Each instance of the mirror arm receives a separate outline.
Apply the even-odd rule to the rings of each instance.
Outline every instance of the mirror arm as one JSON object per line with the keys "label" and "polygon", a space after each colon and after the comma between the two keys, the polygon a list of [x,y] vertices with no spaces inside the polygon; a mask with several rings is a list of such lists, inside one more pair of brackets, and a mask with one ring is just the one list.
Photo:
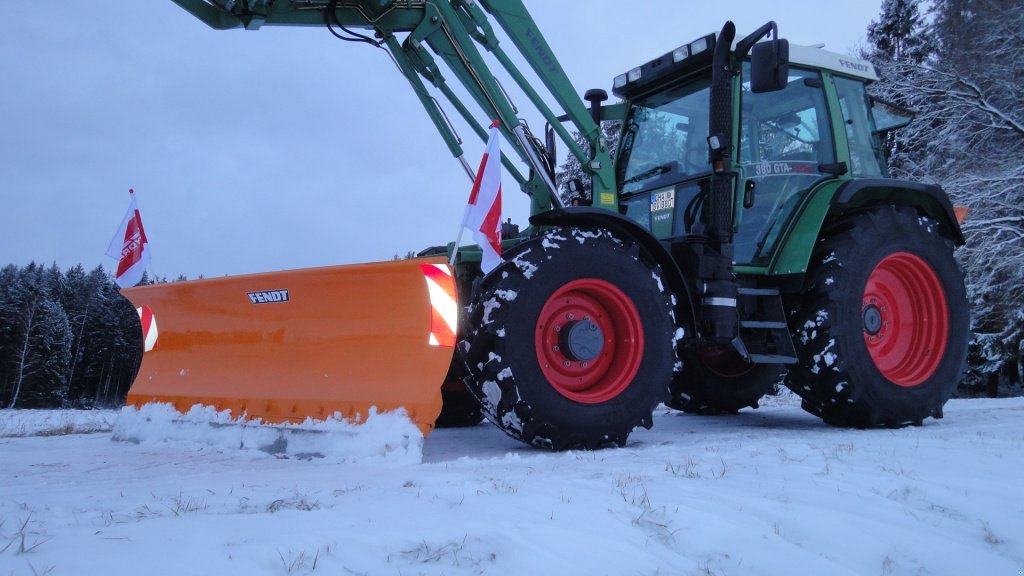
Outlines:
{"label": "mirror arm", "polygon": [[777,24],[773,21],[769,21],[754,32],[737,43],[735,53],[737,60],[742,60],[746,58],[754,44],[766,36],[770,34],[774,39],[778,39]]}

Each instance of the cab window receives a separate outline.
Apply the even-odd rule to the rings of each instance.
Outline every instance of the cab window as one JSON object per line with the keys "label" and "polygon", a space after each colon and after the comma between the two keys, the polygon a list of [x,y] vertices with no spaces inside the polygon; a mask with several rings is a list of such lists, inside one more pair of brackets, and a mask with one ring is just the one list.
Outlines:
{"label": "cab window", "polygon": [[623,194],[627,194],[662,186],[670,182],[679,182],[709,169],[706,140],[708,135],[709,80],[700,81],[672,87],[634,102],[628,119],[624,127],[617,166]]}
{"label": "cab window", "polygon": [[834,83],[845,123],[847,139],[850,151],[851,174],[856,177],[879,177],[885,174],[885,163],[880,154],[880,148],[877,144],[877,135],[869,111],[871,104],[862,81],[841,77],[834,77]]}

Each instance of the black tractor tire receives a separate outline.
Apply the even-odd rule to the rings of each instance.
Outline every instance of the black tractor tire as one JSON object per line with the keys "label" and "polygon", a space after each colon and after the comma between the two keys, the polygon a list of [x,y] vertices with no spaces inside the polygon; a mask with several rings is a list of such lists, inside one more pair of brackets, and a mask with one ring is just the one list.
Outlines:
{"label": "black tractor tire", "polygon": [[435,422],[435,428],[449,428],[470,427],[478,425],[484,418],[483,411],[478,400],[467,390],[452,390],[442,389],[442,409]]}
{"label": "black tractor tire", "polygon": [[827,227],[813,252],[803,291],[793,306],[789,321],[799,362],[787,371],[786,385],[803,398],[803,408],[833,425],[859,427],[920,425],[926,417],[941,418],[943,405],[952,396],[965,368],[968,341],[969,315],[963,275],[953,256],[953,243],[940,234],[937,222],[905,207],[881,206],[850,216]]}
{"label": "black tractor tire", "polygon": [[[465,379],[467,372],[465,363],[458,354],[453,354],[452,361],[441,387],[442,408],[435,422],[435,428],[459,428],[476,426],[484,420],[483,410],[475,396],[466,388]],[[482,275],[476,263],[461,263],[456,275],[458,298],[460,310],[468,305],[473,289],[474,280]],[[447,246],[439,246],[422,250],[417,256],[447,255]],[[459,331],[465,328],[460,326]]]}
{"label": "black tractor tire", "polygon": [[666,405],[691,414],[706,415],[733,414],[744,408],[757,408],[759,400],[766,395],[775,393],[781,381],[784,367],[778,364],[752,364],[744,360],[734,349],[709,349],[682,353],[683,370],[676,373],[671,388],[671,397]]}
{"label": "black tractor tire", "polygon": [[608,232],[565,228],[551,231],[520,244],[481,283],[468,315],[470,322],[459,348],[469,371],[467,386],[483,406],[484,416],[510,436],[535,446],[555,450],[578,448],[593,449],[609,444],[623,445],[636,426],[651,427],[653,409],[666,399],[675,361],[675,334],[671,294],[663,291],[660,268],[644,260],[636,243],[615,237]]}

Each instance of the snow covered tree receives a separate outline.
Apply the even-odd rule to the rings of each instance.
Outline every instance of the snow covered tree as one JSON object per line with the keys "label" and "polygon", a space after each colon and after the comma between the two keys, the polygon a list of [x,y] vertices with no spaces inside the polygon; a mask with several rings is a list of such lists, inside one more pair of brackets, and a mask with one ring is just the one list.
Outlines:
{"label": "snow covered tree", "polygon": [[[933,6],[934,22],[926,32],[935,48],[931,59],[916,61],[912,58],[875,59],[883,80],[875,86],[874,95],[906,105],[918,112],[915,122],[898,134],[891,165],[894,176],[941,184],[957,203],[972,209],[963,227],[968,243],[959,253],[967,277],[974,327],[968,382],[987,385],[991,391],[1002,373],[1004,380],[1019,381],[1024,331],[1024,94],[1020,88],[1024,83],[1024,12],[1015,0],[936,0]],[[886,54],[885,45],[877,46],[873,54]]]}
{"label": "snow covered tree", "polygon": [[5,352],[6,375],[4,404],[6,408],[25,407],[45,407],[60,403],[65,372],[70,359],[70,332],[66,315],[58,302],[53,297],[55,285],[61,276],[56,267],[46,270],[33,263],[18,273],[4,292],[4,316],[10,327],[5,335]]}
{"label": "snow covered tree", "polygon": [[0,269],[0,407],[35,408],[114,406],[121,404],[140,363],[142,343],[138,317],[130,303],[119,294],[108,273],[99,266],[87,275],[79,265],[64,274],[55,266],[45,268],[33,263],[20,268],[12,265]]}
{"label": "snow covered tree", "polygon": [[122,297],[106,272],[98,267],[89,273],[82,287],[90,304],[79,325],[80,336],[79,357],[71,387],[73,405],[84,407],[120,405],[138,368],[142,352],[141,331],[138,316],[130,303]]}
{"label": "snow covered tree", "polygon": [[[560,191],[560,197],[567,206],[576,201],[569,189],[570,182],[577,180],[583,183],[582,197],[577,199],[582,202],[589,202],[592,196],[591,181],[590,175],[586,173],[574,155],[568,154],[566,159],[556,172],[556,184]],[[621,122],[602,122],[602,136],[607,143],[612,160],[616,157]],[[576,142],[588,156],[591,152],[589,142],[579,133],[574,131],[573,135]]]}
{"label": "snow covered tree", "polygon": [[925,62],[934,51],[934,44],[930,42],[930,36],[924,33],[925,24],[920,11],[920,0],[883,0],[879,20],[870,22],[866,35],[874,50],[868,56],[874,61],[907,61],[919,64]]}

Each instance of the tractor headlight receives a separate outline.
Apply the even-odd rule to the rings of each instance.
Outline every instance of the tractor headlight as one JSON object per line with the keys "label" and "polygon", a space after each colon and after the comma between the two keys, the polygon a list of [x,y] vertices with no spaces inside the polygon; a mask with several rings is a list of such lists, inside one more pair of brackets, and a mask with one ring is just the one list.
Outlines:
{"label": "tractor headlight", "polygon": [[699,53],[704,51],[708,49],[708,41],[706,36],[693,42],[689,44],[689,50],[691,55]]}

